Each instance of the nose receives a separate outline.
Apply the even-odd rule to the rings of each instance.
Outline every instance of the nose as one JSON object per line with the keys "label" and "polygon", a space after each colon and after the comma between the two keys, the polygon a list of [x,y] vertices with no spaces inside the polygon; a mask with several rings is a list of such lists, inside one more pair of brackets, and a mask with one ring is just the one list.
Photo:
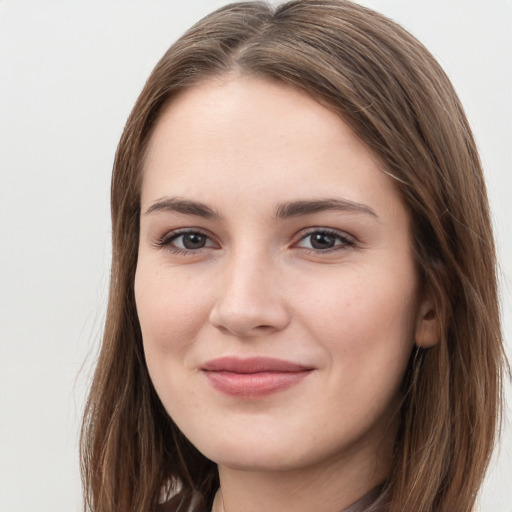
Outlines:
{"label": "nose", "polygon": [[209,321],[217,328],[227,334],[243,338],[266,335],[277,332],[283,329],[289,324],[290,318],[283,294],[279,287],[280,280],[277,274],[278,269],[272,270],[272,264],[253,255],[246,254],[226,264],[226,268],[220,277],[220,288],[218,297],[210,313]]}

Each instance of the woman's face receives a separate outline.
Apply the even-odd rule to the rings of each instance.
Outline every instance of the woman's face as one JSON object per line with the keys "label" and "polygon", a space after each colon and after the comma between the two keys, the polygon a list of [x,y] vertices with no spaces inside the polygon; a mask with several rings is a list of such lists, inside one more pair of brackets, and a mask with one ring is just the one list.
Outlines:
{"label": "woman's face", "polygon": [[229,78],[203,83],[180,94],[162,113],[149,144],[142,185],[139,257],[135,281],[136,302],[150,377],[169,415],[199,451],[222,466],[248,470],[284,470],[333,463],[375,466],[376,457],[387,456],[394,437],[393,417],[399,402],[399,388],[415,339],[423,337],[431,306],[420,295],[412,252],[409,216],[392,183],[370,151],[338,117],[305,94],[281,84],[253,78]]}

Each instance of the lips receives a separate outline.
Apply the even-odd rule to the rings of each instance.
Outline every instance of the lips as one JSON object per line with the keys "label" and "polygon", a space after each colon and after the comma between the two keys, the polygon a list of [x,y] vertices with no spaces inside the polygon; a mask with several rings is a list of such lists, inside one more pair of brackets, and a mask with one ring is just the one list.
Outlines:
{"label": "lips", "polygon": [[240,398],[258,398],[282,391],[298,384],[312,372],[313,368],[285,360],[264,357],[246,358],[225,357],[212,360],[203,365],[202,370],[212,387],[224,394]]}

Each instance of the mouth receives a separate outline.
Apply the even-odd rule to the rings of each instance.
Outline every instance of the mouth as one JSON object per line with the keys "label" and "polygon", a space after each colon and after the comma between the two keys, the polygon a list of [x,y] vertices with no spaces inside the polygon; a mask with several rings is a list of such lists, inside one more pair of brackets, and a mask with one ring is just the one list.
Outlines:
{"label": "mouth", "polygon": [[222,393],[230,396],[247,399],[264,397],[287,389],[298,384],[310,374],[314,368],[284,360],[262,357],[256,357],[243,359],[232,357],[225,357],[212,360],[203,365],[201,369],[213,388]]}

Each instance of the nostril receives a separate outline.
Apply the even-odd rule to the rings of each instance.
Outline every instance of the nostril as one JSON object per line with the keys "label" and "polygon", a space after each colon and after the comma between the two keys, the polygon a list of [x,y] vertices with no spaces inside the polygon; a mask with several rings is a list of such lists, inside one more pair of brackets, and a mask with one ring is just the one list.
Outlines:
{"label": "nostril", "polygon": [[257,309],[250,311],[234,311],[227,308],[218,307],[213,309],[210,315],[210,323],[224,334],[234,335],[240,337],[245,337],[266,335],[284,328],[288,323],[287,314],[283,311],[280,315],[276,315],[277,308],[272,308],[270,311],[265,308]]}
{"label": "nostril", "polygon": [[253,329],[262,332],[266,332],[271,331],[275,328],[270,325],[261,325],[257,326]]}

